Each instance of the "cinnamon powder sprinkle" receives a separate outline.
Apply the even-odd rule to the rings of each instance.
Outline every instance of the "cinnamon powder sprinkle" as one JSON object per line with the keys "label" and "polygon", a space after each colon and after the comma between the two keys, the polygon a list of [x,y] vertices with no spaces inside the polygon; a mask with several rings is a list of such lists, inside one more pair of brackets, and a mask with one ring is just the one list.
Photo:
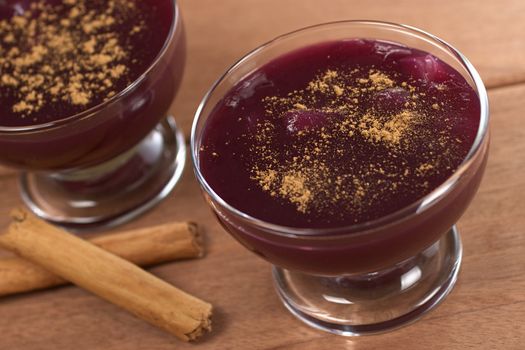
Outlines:
{"label": "cinnamon powder sprinkle", "polygon": [[385,74],[381,72],[372,70],[370,72],[369,78],[373,85],[379,90],[394,86],[394,81],[391,79]]}
{"label": "cinnamon powder sprinkle", "polygon": [[111,97],[117,92],[113,89],[117,82],[128,79],[130,52],[133,48],[128,45],[127,33],[121,33],[114,28],[130,18],[137,19],[137,24],[129,35],[136,35],[143,30],[143,23],[141,16],[133,2],[124,0],[111,0],[104,2],[101,9],[94,11],[87,0],[65,0],[53,5],[41,0],[31,3],[28,9],[22,13],[0,21],[0,87],[16,98],[11,110],[23,117],[30,116],[48,104],[65,103],[75,106],[85,106]]}
{"label": "cinnamon powder sprinkle", "polygon": [[388,118],[388,120],[384,122],[376,116],[369,114],[365,114],[361,119],[359,126],[361,135],[370,142],[383,142],[388,146],[399,144],[404,134],[408,132],[414,122],[418,117],[418,115],[412,111],[405,110]]}
{"label": "cinnamon powder sprinkle", "polygon": [[[401,191],[425,190],[429,185],[428,181],[422,181],[407,190],[403,180],[413,174],[417,176],[426,176],[437,170],[436,164],[450,164],[454,159],[454,142],[446,133],[436,138],[429,123],[431,110],[436,110],[432,103],[426,103],[424,95],[420,95],[417,88],[405,81],[397,83],[395,78],[377,69],[372,69],[365,73],[358,68],[350,71],[330,69],[319,73],[301,89],[282,96],[268,96],[262,99],[266,116],[258,122],[256,132],[242,136],[249,139],[250,152],[255,155],[251,164],[251,178],[262,190],[270,195],[295,206],[299,213],[330,213],[353,212],[356,217],[389,196]],[[429,149],[435,149],[421,159],[429,160],[416,166],[407,164],[403,158],[404,153],[418,153],[417,142],[429,143],[436,139]],[[373,153],[375,148],[388,151],[389,157],[375,158],[368,163],[356,155],[353,162],[338,165],[338,161],[342,156],[349,157],[366,149]],[[383,93],[396,94],[405,100],[395,108],[383,108],[374,101]],[[285,130],[294,140],[286,150],[277,146],[283,130],[279,129],[280,120],[285,121]],[[306,120],[302,126],[299,121],[302,116]]]}
{"label": "cinnamon powder sprinkle", "polygon": [[306,179],[304,175],[300,172],[290,172],[292,173],[285,174],[282,180],[279,190],[279,194],[289,199],[291,203],[295,204],[297,206],[297,210],[304,213],[306,210],[308,204],[311,200],[312,192],[306,184]]}

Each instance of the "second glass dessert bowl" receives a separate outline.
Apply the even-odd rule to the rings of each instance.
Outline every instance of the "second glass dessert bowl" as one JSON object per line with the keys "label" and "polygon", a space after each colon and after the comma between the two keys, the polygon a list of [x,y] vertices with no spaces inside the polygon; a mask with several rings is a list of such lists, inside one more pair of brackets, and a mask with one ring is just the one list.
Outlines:
{"label": "second glass dessert bowl", "polygon": [[[451,290],[457,278],[462,256],[461,241],[455,225],[471,201],[481,181],[488,153],[488,101],[484,86],[477,72],[463,55],[446,43],[432,35],[408,26],[374,21],[347,21],[314,26],[284,35],[260,47],[243,57],[219,79],[204,98],[196,114],[191,135],[191,149],[196,175],[206,199],[224,228],[246,247],[274,265],[273,276],[276,289],[284,304],[294,315],[311,326],[340,335],[357,335],[381,332],[412,322],[439,303]],[[414,68],[427,79],[440,75],[439,62],[445,62],[455,78],[461,76],[472,95],[461,95],[467,103],[472,103],[475,120],[480,120],[472,134],[472,142],[455,171],[426,195],[386,215],[354,224],[318,227],[313,216],[310,228],[285,224],[287,213],[280,216],[278,206],[271,207],[279,223],[259,218],[255,209],[258,205],[260,216],[267,215],[268,207],[254,202],[263,198],[248,191],[237,199],[238,206],[230,204],[236,189],[226,190],[231,181],[223,176],[231,165],[221,162],[222,152],[229,151],[242,153],[241,149],[232,150],[228,147],[237,133],[223,124],[210,121],[210,116],[239,106],[262,90],[283,88],[266,74],[283,62],[297,70],[306,69],[315,50],[324,42],[342,42],[341,47],[358,48],[367,55],[381,55],[386,62],[388,55],[410,55],[403,51],[417,50],[418,59],[410,61],[410,69]],[[272,190],[277,172],[256,170],[251,177],[272,197],[287,196],[303,212],[302,200],[310,197],[312,191],[304,191],[290,198],[290,191],[305,188],[300,177],[283,176],[281,189]],[[320,119],[318,112],[308,112],[305,102],[288,103],[293,110],[284,114],[289,122],[288,131],[298,127],[297,116],[302,116],[303,126],[314,128]],[[370,84],[370,80],[392,87],[392,81],[377,73],[374,69],[370,69],[370,78],[354,79],[360,84]],[[322,84],[338,75],[328,69],[320,79],[309,84],[308,91],[326,89]],[[239,123],[250,123],[260,117],[248,109],[237,110]],[[250,162],[250,156],[264,158],[271,142],[252,150],[243,161]],[[275,124],[254,131],[254,140],[264,139],[265,132],[271,133]],[[368,137],[374,130],[367,127],[368,114],[359,119],[367,129],[361,131],[361,136]],[[284,89],[279,92],[285,97],[266,100],[277,103],[297,93]],[[212,134],[217,148],[208,150],[203,138]],[[334,86],[330,96],[344,95],[340,84]],[[203,167],[203,156],[217,160]],[[443,106],[435,102],[430,109],[437,111]],[[303,48],[302,54],[282,56]],[[254,210],[250,213],[240,209],[241,204]],[[246,183],[239,177],[235,182],[242,186]],[[384,139],[391,140],[395,135],[387,134]],[[280,160],[270,159],[270,164],[278,164]],[[436,83],[437,95],[443,87]],[[390,106],[396,98],[389,95]],[[418,171],[432,168],[427,164]],[[239,137],[247,137],[244,128],[242,132]],[[286,84],[291,80],[283,79],[279,83]],[[219,190],[230,198],[217,194]],[[368,87],[362,91],[376,91]],[[293,162],[301,162],[299,156]]]}
{"label": "second glass dessert bowl", "polygon": [[[0,126],[0,163],[25,170],[21,178],[22,195],[25,202],[36,214],[48,220],[74,229],[107,227],[121,223],[145,211],[169,193],[181,176],[185,161],[185,144],[183,134],[177,129],[173,119],[166,116],[182,78],[185,59],[185,35],[176,0],[157,1],[141,0],[141,6],[157,6],[155,28],[145,28],[152,31],[154,37],[143,50],[157,50],[153,59],[139,75],[123,89],[101,103],[68,117],[54,120],[53,116],[49,114],[49,121],[33,125],[13,126]],[[7,18],[11,16],[21,16],[32,8],[30,4],[13,1],[2,5],[1,14]],[[108,39],[96,45],[110,45]],[[140,28],[138,23],[132,30],[138,32]],[[77,6],[69,1],[66,6]],[[60,6],[50,1],[51,6]]]}

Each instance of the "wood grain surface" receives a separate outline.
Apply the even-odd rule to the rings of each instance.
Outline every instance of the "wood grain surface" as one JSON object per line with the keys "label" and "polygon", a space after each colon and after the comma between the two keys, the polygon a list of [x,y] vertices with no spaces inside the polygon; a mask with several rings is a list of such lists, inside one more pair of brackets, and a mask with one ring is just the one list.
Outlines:
{"label": "wood grain surface", "polygon": [[[163,222],[191,220],[205,226],[208,252],[204,259],[175,262],[151,268],[151,272],[171,283],[215,305],[214,331],[195,344],[186,344],[79,288],[67,287],[0,299],[0,350],[67,350],[102,349],[106,350],[220,349],[523,349],[525,345],[525,200],[525,106],[525,40],[521,39],[525,28],[525,2],[520,0],[493,2],[447,0],[439,1],[395,1],[379,0],[364,2],[338,0],[324,1],[260,0],[183,0],[181,5],[187,28],[189,51],[184,84],[173,108],[177,119],[187,130],[198,102],[207,88],[241,54],[280,33],[305,25],[345,18],[369,18],[409,23],[441,36],[466,54],[477,67],[490,89],[492,141],[487,171],[477,196],[459,223],[465,250],[464,261],[457,286],[439,307],[414,324],[383,335],[354,338],[344,338],[313,330],[295,319],[281,304],[272,287],[269,265],[240,246],[217,223],[201,196],[189,165],[182,181],[168,199],[126,227],[145,227]],[[9,210],[20,202],[15,171],[2,169],[0,173],[0,229],[7,225]]]}

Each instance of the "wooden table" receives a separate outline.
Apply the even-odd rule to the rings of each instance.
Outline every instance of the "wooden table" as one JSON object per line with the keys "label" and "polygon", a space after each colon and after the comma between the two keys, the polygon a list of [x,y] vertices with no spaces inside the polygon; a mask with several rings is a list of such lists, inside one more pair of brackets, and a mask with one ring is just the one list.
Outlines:
{"label": "wooden table", "polygon": [[[525,349],[525,178],[525,107],[525,2],[521,0],[491,2],[448,0],[435,1],[375,0],[367,3],[343,0],[322,1],[308,0],[180,0],[186,24],[189,48],[187,68],[182,88],[173,109],[179,123],[188,131],[198,102],[211,83],[237,58],[247,51],[281,33],[310,24],[343,19],[378,19],[411,24],[427,30],[447,40],[467,55],[479,70],[489,89],[493,136],[487,172],[477,196],[459,224],[464,244],[465,254],[459,281],[452,293],[438,308],[413,325],[382,335],[357,338],[344,338],[313,330],[295,319],[281,304],[273,290],[269,265],[240,246],[218,225],[202,199],[189,165],[182,181],[170,197],[154,209],[125,227],[141,227],[174,220],[195,220],[206,228],[208,255],[203,259],[167,264],[150,269],[152,273],[214,304],[214,331],[196,344],[186,344],[79,288],[68,287],[1,299],[0,304],[0,350],[35,349],[116,349],[279,349]],[[0,226],[5,227],[9,209],[20,203],[16,171],[0,169]]]}

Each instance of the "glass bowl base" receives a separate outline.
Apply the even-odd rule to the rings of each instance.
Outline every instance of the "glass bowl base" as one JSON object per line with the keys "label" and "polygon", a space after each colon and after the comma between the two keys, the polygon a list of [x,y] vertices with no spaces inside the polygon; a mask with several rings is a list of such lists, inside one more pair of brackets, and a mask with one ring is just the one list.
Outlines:
{"label": "glass bowl base", "polygon": [[287,270],[273,266],[274,284],[281,299],[290,312],[305,323],[317,329],[344,336],[355,336],[379,333],[395,329],[413,322],[438,305],[451,291],[457,279],[462,257],[462,249],[459,233],[454,225],[441,239],[417,255],[386,269],[370,273],[333,277],[315,276]]}
{"label": "glass bowl base", "polygon": [[159,123],[137,146],[123,154],[100,165],[91,168],[53,173],[22,173],[20,180],[22,197],[25,203],[37,216],[73,231],[106,229],[127,222],[151,208],[169,194],[181,177],[185,165],[186,151],[184,136],[177,128],[173,118],[168,117]]}

